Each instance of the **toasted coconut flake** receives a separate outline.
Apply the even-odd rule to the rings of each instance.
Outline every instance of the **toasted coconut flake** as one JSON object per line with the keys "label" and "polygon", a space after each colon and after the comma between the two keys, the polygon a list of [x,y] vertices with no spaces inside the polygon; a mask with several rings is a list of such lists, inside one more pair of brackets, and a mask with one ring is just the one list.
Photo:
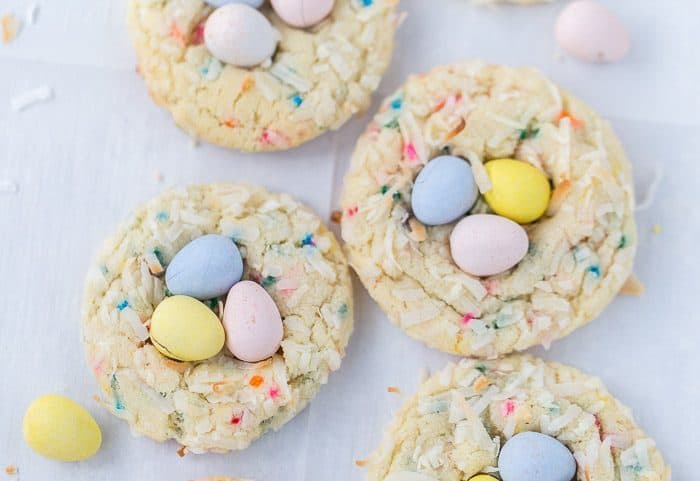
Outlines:
{"label": "toasted coconut flake", "polygon": [[635,296],[641,296],[645,291],[645,287],[643,283],[633,274],[627,279],[627,280],[619,292],[624,295]]}

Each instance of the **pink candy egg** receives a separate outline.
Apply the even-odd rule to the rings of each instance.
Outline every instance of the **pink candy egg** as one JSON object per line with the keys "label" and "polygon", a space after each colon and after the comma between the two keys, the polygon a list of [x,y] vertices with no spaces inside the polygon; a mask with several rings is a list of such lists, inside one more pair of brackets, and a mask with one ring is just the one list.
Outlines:
{"label": "pink candy egg", "polygon": [[504,217],[488,214],[469,215],[461,220],[454,228],[450,237],[450,246],[452,257],[457,266],[467,273],[476,276],[489,276],[501,273],[513,267],[522,260],[527,253],[529,245],[527,233],[520,225]]}
{"label": "pink candy egg", "polygon": [[271,0],[272,7],[280,18],[286,23],[294,27],[305,28],[313,26],[319,23],[330,14],[334,6],[335,0]]}
{"label": "pink candy egg", "polygon": [[620,19],[608,8],[594,0],[577,0],[566,6],[557,20],[555,27],[555,37],[560,46],[569,54],[581,60],[589,62],[613,62],[621,60],[628,53],[630,46],[629,34]]}
{"label": "pink candy egg", "polygon": [[235,357],[246,362],[256,362],[269,358],[278,350],[283,338],[283,326],[280,313],[275,303],[268,293],[260,285],[250,281],[241,281],[233,286],[229,291],[224,310],[223,323],[226,334],[226,344],[228,348]]}

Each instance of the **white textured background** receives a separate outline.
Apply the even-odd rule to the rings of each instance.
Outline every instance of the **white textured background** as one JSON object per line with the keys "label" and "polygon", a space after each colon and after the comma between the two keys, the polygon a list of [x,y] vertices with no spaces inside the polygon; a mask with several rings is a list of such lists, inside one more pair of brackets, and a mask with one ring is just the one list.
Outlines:
{"label": "white textured background", "polygon": [[[98,389],[85,363],[79,339],[79,311],[84,273],[99,243],[133,207],[171,185],[219,180],[247,180],[297,195],[327,218],[356,138],[368,119],[357,118],[341,130],[288,153],[260,155],[237,154],[209,146],[195,147],[149,99],[143,83],[134,72],[134,59],[124,25],[126,0],[43,0],[37,26],[27,27],[13,44],[0,46],[0,179],[16,182],[18,193],[0,193],[0,478],[7,479],[1,467],[17,464],[23,481],[135,480],[184,481],[210,475],[239,475],[263,481],[347,481],[364,477],[353,461],[364,457],[376,444],[401,397],[385,392],[390,384],[411,393],[423,368],[440,368],[450,356],[428,350],[393,327],[357,285],[357,326],[343,366],[311,406],[280,432],[267,435],[244,453],[177,458],[177,445],[132,437],[126,424],[96,406],[91,397]],[[557,50],[550,33],[561,3],[536,7],[475,8],[463,0],[404,0],[400,7],[410,15],[399,33],[394,62],[380,90],[380,97],[390,93],[406,75],[446,62],[475,57],[497,62],[536,66],[612,120],[635,166],[638,190],[643,193],[658,166],[666,173],[653,208],[639,214],[640,246],[636,272],[648,288],[643,298],[618,298],[600,319],[554,345],[545,355],[600,376],[617,397],[633,408],[638,421],[656,441],[674,469],[674,480],[697,480],[697,447],[700,443],[700,353],[700,317],[697,312],[700,223],[700,117],[699,2],[695,0],[607,0],[630,27],[634,48],[624,63],[601,67],[555,58]],[[21,421],[24,410],[34,397],[47,392],[64,393],[88,407],[103,428],[104,445],[97,456],[83,463],[61,464],[37,457],[22,441]],[[55,100],[17,115],[9,110],[10,97],[45,83],[55,89]],[[0,0],[0,15],[10,10],[22,17],[31,0]],[[165,177],[161,184],[155,180],[156,171]],[[656,223],[663,231],[651,233]]]}

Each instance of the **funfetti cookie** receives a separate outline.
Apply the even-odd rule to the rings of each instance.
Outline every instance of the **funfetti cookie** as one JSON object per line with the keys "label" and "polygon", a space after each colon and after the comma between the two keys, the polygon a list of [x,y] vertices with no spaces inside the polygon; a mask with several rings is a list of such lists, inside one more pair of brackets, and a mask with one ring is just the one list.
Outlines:
{"label": "funfetti cookie", "polygon": [[671,471],[653,442],[635,423],[629,410],[613,397],[599,380],[570,367],[527,356],[515,355],[496,361],[461,360],[457,365],[451,364],[424,382],[398,413],[388,430],[381,445],[369,458],[367,481],[592,481],[671,481]]}
{"label": "funfetti cookie", "polygon": [[437,68],[425,75],[413,76],[387,100],[358,142],[344,186],[342,232],[350,262],[368,290],[394,323],[432,347],[456,354],[488,358],[550,342],[568,334],[597,316],[616,294],[631,274],[637,239],[633,214],[634,198],[630,165],[611,127],[590,108],[534,70],[469,62]]}
{"label": "funfetti cookie", "polygon": [[169,110],[180,127],[195,137],[221,146],[248,151],[268,151],[289,149],[314,138],[327,130],[339,128],[355,113],[365,110],[390,61],[398,19],[396,11],[397,0],[276,0],[272,1],[200,0],[130,0],[128,17],[130,34],[136,49],[139,69],[155,102]]}
{"label": "funfetti cookie", "polygon": [[287,195],[275,194],[251,185],[215,184],[186,187],[168,192],[140,207],[103,245],[87,280],[83,310],[83,338],[89,366],[104,391],[101,401],[113,414],[129,423],[133,432],[161,441],[173,438],[193,453],[242,449],[268,430],[279,428],[307,405],[331,373],[339,368],[353,325],[353,300],[348,266],[337,241],[314,213]]}

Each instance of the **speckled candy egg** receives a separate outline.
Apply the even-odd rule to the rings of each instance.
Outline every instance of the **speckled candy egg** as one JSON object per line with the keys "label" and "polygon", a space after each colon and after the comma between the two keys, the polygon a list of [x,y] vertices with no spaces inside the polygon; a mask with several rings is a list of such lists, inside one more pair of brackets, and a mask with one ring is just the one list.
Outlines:
{"label": "speckled candy egg", "polygon": [[501,273],[513,267],[522,260],[528,251],[529,243],[526,231],[518,224],[504,217],[488,214],[478,214],[465,217],[455,226],[450,237],[450,247],[453,260],[466,273],[476,276],[489,276]]}
{"label": "speckled candy egg", "polygon": [[259,285],[251,281],[242,281],[232,287],[227,297],[224,312],[223,322],[227,337],[226,344],[233,355],[239,359],[249,362],[257,362],[270,357],[279,349],[283,336],[283,327],[280,313],[274,301],[266,291]]}
{"label": "speckled candy egg", "polygon": [[215,313],[201,302],[191,297],[183,296],[173,296],[165,299],[156,307],[151,318],[150,337],[153,344],[160,353],[169,358],[181,361],[200,361],[211,358],[220,352],[225,342],[225,335],[223,327]]}
{"label": "speckled candy egg", "polygon": [[286,23],[292,26],[300,28],[305,28],[313,26],[319,23],[330,14],[335,4],[335,0],[271,0],[272,6],[277,15]]}
{"label": "speckled candy egg", "polygon": [[248,5],[255,8],[259,8],[264,2],[264,0],[205,0],[208,4],[214,7],[221,7],[230,4],[239,3]]}
{"label": "speckled candy egg", "polygon": [[555,438],[536,432],[523,432],[516,435],[506,442],[501,450],[498,461],[499,473],[502,481],[572,481],[576,473],[576,461],[568,448]]}
{"label": "speckled candy egg", "polygon": [[166,272],[166,284],[171,293],[193,297],[199,299],[210,299],[225,295],[233,285],[240,280],[243,272],[243,262],[236,244],[229,238],[221,235],[211,234],[194,239],[177,253],[168,266]]}
{"label": "speckled candy egg", "polygon": [[211,54],[221,61],[240,67],[251,67],[259,64],[270,58],[274,54],[278,40],[278,34],[264,15],[249,5],[238,3],[226,5],[215,10],[206,21],[204,33],[204,41]]}
{"label": "speckled candy egg", "polygon": [[413,213],[420,222],[429,225],[438,225],[450,223],[464,215],[474,204],[478,196],[478,189],[475,182],[470,165],[464,160],[458,157],[446,155],[435,158],[427,163],[418,175],[414,183],[411,200]]}
{"label": "speckled candy egg", "polygon": [[590,62],[613,62],[621,60],[628,53],[630,46],[630,40],[628,32],[624,25],[616,15],[605,6],[594,0],[577,0],[567,5],[558,18],[555,25],[555,37],[560,46],[569,54],[579,59]]}
{"label": "speckled candy egg", "polygon": [[66,397],[58,395],[45,395],[36,399],[28,408],[23,419],[23,435],[28,445],[37,453],[48,458],[63,461],[77,461],[84,460],[92,456],[99,450],[102,440],[101,430],[90,413],[77,403]]}

